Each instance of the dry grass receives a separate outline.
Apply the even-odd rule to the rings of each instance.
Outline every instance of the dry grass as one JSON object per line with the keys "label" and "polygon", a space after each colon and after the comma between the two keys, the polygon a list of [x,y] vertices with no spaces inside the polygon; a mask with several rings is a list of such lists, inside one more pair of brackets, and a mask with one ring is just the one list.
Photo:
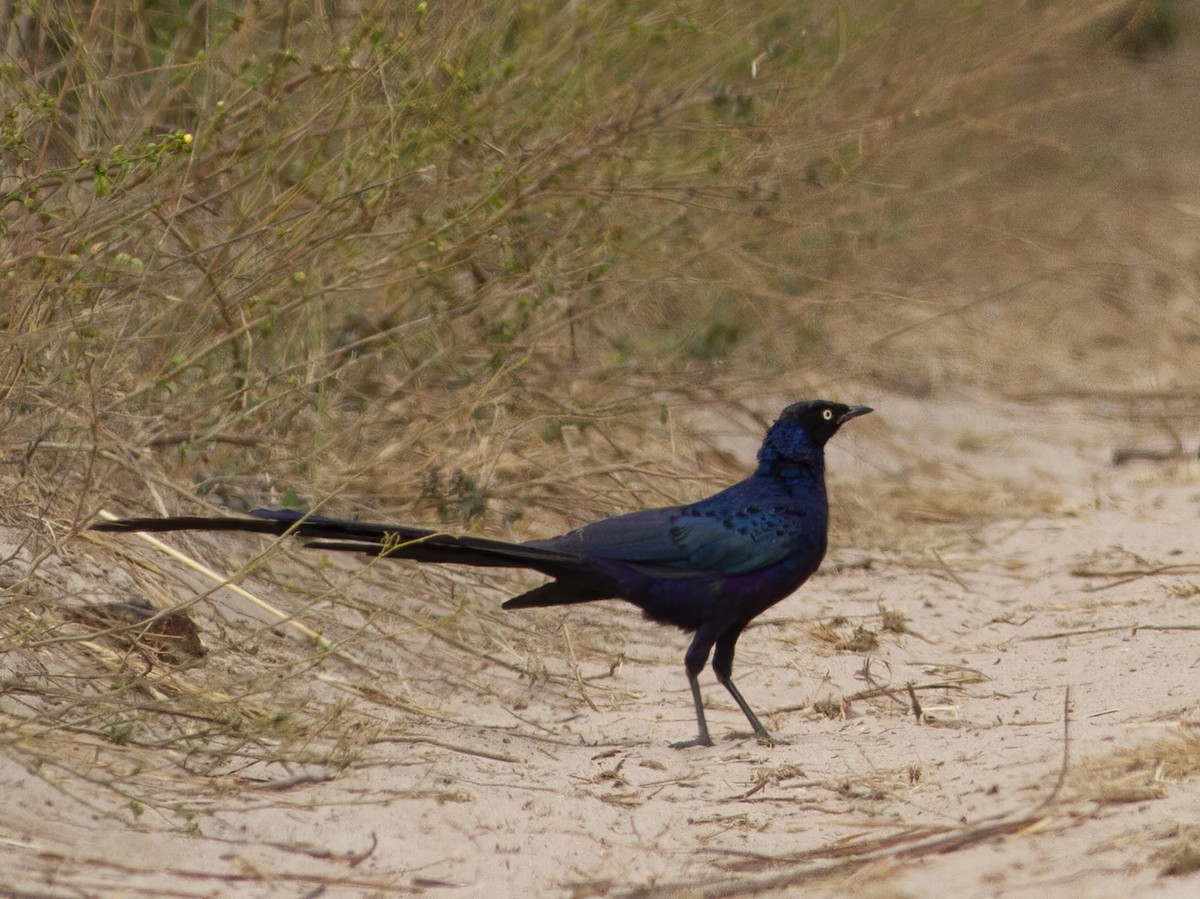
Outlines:
{"label": "dry grass", "polygon": [[[903,827],[881,838],[864,829],[857,837],[793,855],[763,857],[716,854],[710,862],[718,871],[693,880],[616,891],[608,884],[595,891],[582,890],[577,895],[636,897],[667,893],[703,897],[717,897],[785,893],[800,887],[829,889],[841,895],[849,884],[881,891],[878,895],[889,895],[889,873],[898,861],[939,855],[1001,840],[1021,840],[1076,828],[1083,819],[1099,816],[1106,805],[1152,801],[1165,795],[1164,785],[1193,777],[1200,771],[1200,745],[1193,725],[1173,721],[1173,736],[1083,762],[1068,771],[1069,721],[1065,722],[1063,778],[1047,787],[1039,801],[992,819],[960,825]],[[1196,828],[1182,824],[1154,835],[1154,839],[1165,844],[1153,856],[1164,876],[1186,875],[1196,870]],[[756,784],[742,800],[768,785],[803,779],[803,772],[793,766],[756,772]],[[910,769],[906,772],[875,772],[875,782],[882,791],[906,777],[914,783],[920,773]],[[872,793],[871,781],[840,786],[845,793]]]}
{"label": "dry grass", "polygon": [[[202,536],[172,541],[280,613],[179,568],[148,546],[80,533],[97,510],[174,512],[280,503],[530,536],[620,510],[700,495],[746,466],[742,445],[782,402],[802,394],[883,391],[923,398],[944,384],[1006,390],[1125,383],[1130,355],[1166,359],[1132,386],[1195,375],[1200,323],[1193,306],[1200,218],[1177,203],[1140,216],[1112,214],[1113,197],[1167,186],[1180,160],[1165,138],[1138,148],[1160,173],[1126,162],[1106,129],[1140,111],[1143,132],[1186,142],[1199,119],[1122,99],[1121,83],[1163,63],[1138,16],[1155,3],[1059,1],[1034,12],[1008,4],[801,6],[704,0],[666,12],[651,5],[471,3],[445,5],[260,3],[237,15],[221,4],[42,3],[34,12],[6,4],[9,58],[0,71],[3,296],[0,300],[0,479],[7,501],[0,513],[0,713],[5,751],[59,790],[84,797],[83,782],[107,789],[134,820],[150,812],[174,828],[194,826],[188,802],[256,781],[333,772],[381,741],[430,739],[413,728],[440,717],[503,734],[509,712],[471,713],[491,697],[510,710],[546,681],[556,710],[621,701],[605,677],[625,660],[608,633],[501,615],[494,599],[514,590],[514,577],[343,563],[245,540],[241,556]],[[943,564],[914,550],[930,533],[1063,502],[1051,485],[1039,496],[929,464],[893,446],[857,494],[846,490],[834,516],[855,544],[914,551],[915,564]],[[144,598],[198,626],[208,656],[177,655],[148,644],[145,620],[79,618],[82,605]],[[963,428],[962,454],[986,451],[996,436]],[[190,800],[163,784],[191,777]],[[111,583],[111,595],[93,595],[88,577]]]}

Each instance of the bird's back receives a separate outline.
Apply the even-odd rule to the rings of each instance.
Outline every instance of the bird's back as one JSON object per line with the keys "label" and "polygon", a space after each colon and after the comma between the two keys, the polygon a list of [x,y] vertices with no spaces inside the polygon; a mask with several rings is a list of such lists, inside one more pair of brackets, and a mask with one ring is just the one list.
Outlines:
{"label": "bird's back", "polygon": [[[597,522],[557,537],[526,544],[591,559],[610,576],[611,588],[602,592],[611,598],[621,598],[640,606],[649,617],[691,630],[718,620],[753,617],[794,591],[817,568],[825,553],[828,511],[823,478],[797,484],[758,474],[695,504],[639,511]],[[569,586],[563,583],[562,595],[570,596]]]}

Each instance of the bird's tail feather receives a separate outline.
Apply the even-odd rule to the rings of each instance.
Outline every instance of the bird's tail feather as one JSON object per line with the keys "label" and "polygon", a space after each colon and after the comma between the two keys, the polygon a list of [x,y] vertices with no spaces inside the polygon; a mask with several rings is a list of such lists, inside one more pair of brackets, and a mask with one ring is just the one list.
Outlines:
{"label": "bird's tail feather", "polygon": [[98,522],[91,525],[90,530],[114,532],[151,532],[156,533],[189,530],[212,531],[240,531],[269,534],[281,535],[287,532],[289,525],[283,525],[279,522],[236,517],[219,517],[177,516],[161,518],[132,518]]}
{"label": "bird's tail feather", "polygon": [[543,607],[589,602],[609,598],[613,598],[612,594],[574,584],[569,581],[554,581],[542,585],[504,602],[501,607],[507,610]]}
{"label": "bird's tail feather", "polygon": [[[398,525],[348,521],[285,510],[256,509],[250,513],[253,517],[195,517],[135,518],[93,524],[93,530],[131,532],[167,532],[185,530],[250,532],[278,536],[290,535],[305,541],[307,546],[328,551],[361,553],[381,557],[410,559],[418,562],[463,564],[484,567],[528,568],[553,577],[565,577],[577,584],[602,584],[609,580],[596,560],[581,555],[486,538],[453,535],[428,529]],[[528,605],[547,605],[598,599],[603,591],[583,587],[574,589],[574,593],[588,598],[544,600]]]}

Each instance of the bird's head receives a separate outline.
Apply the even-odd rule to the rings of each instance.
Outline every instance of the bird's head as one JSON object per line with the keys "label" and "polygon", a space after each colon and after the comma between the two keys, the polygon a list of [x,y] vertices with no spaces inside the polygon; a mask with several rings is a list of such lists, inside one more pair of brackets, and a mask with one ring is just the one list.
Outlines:
{"label": "bird's head", "polygon": [[805,432],[811,442],[822,447],[838,430],[842,424],[851,419],[872,412],[872,408],[865,406],[850,406],[839,403],[820,400],[811,400],[794,403],[785,408],[777,421],[777,425],[797,426]]}
{"label": "bird's head", "polygon": [[873,411],[870,407],[849,405],[821,400],[809,400],[795,403],[785,408],[778,419],[768,431],[759,454],[760,465],[771,467],[781,464],[816,462],[823,458],[822,448],[846,421]]}

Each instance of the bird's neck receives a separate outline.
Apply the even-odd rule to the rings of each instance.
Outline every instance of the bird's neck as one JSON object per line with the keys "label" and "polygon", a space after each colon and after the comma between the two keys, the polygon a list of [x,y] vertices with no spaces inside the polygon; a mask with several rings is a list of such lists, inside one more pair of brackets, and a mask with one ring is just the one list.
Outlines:
{"label": "bird's neck", "polygon": [[792,490],[806,489],[824,491],[824,465],[822,459],[807,462],[799,462],[784,460],[767,463],[761,461],[755,473],[757,477],[771,479],[783,484]]}
{"label": "bird's neck", "polygon": [[798,486],[806,483],[824,486],[824,455],[823,446],[814,443],[803,429],[789,423],[776,422],[768,432],[759,451],[756,475],[775,479]]}
{"label": "bird's neck", "polygon": [[768,446],[764,446],[758,457],[759,464],[755,473],[757,477],[768,478],[782,483],[792,490],[805,489],[824,491],[824,461],[823,450],[819,447],[805,447],[803,452],[797,452],[794,446],[790,452],[783,454],[774,451]]}

